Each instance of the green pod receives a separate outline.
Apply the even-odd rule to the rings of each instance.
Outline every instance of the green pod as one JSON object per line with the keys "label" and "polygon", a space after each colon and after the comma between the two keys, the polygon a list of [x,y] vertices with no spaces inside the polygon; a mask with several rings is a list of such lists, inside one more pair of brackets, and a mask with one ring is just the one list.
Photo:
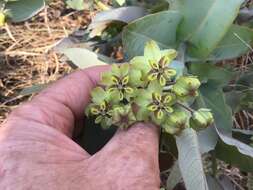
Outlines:
{"label": "green pod", "polygon": [[212,114],[209,109],[203,108],[193,113],[192,117],[190,119],[190,124],[191,128],[192,128],[196,130],[204,129],[205,128],[212,124],[214,121],[213,115]]}
{"label": "green pod", "polygon": [[162,126],[165,132],[169,133],[170,134],[177,134],[184,129],[188,127],[188,117],[187,112],[179,110],[181,111],[176,111],[169,115]]}

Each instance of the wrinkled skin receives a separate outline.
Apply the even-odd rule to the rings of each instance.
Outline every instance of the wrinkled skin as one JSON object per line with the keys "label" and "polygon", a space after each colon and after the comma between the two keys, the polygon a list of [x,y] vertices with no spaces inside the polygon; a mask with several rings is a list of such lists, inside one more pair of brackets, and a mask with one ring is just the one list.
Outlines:
{"label": "wrinkled skin", "polygon": [[7,190],[93,190],[97,189],[110,190],[159,190],[158,146],[158,135],[156,127],[149,124],[141,123],[137,124],[127,131],[118,131],[116,134],[102,150],[91,156],[71,139],[74,123],[81,120],[83,116],[84,108],[89,102],[89,92],[96,84],[99,78],[101,72],[107,70],[108,67],[95,67],[76,72],[60,80],[42,92],[31,101],[22,105],[12,112],[5,123],[0,128],[0,190]]}

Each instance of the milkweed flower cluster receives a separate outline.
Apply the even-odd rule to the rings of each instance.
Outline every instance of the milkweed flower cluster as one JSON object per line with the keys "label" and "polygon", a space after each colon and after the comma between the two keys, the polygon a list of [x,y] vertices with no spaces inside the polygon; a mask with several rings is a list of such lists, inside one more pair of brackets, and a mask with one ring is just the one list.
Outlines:
{"label": "milkweed flower cluster", "polygon": [[202,108],[196,111],[189,108],[188,103],[193,101],[198,95],[198,90],[201,84],[196,76],[188,75],[178,75],[176,69],[171,67],[171,62],[177,57],[177,53],[174,49],[161,50],[155,41],[148,41],[144,49],[144,56],[138,56],[133,58],[129,64],[123,64],[119,65],[113,64],[110,71],[102,74],[100,85],[91,91],[92,102],[86,109],[86,116],[95,116],[95,123],[101,124],[102,128],[108,128],[113,125],[125,130],[135,123],[139,121],[151,122],[159,126],[166,132],[172,134],[178,134],[185,128],[191,127],[197,130],[204,128],[212,124],[214,120],[210,109]]}

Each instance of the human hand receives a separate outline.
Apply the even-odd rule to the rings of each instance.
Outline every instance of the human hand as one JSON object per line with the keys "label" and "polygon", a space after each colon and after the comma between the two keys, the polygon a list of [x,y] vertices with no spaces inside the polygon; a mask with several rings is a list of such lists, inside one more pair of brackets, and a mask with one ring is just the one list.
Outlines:
{"label": "human hand", "polygon": [[99,80],[101,72],[105,71],[109,67],[95,67],[76,72],[60,80],[42,92],[31,101],[19,107],[11,113],[7,120],[0,129],[0,190],[78,190],[80,189],[89,190],[101,189],[106,190],[154,190],[159,189],[158,142],[158,135],[156,127],[150,124],[138,123],[126,131],[118,131],[115,135],[102,150],[91,156],[71,139],[75,121],[79,121],[83,118],[84,112],[84,107],[89,103],[90,95],[90,90],[96,86],[96,82]]}

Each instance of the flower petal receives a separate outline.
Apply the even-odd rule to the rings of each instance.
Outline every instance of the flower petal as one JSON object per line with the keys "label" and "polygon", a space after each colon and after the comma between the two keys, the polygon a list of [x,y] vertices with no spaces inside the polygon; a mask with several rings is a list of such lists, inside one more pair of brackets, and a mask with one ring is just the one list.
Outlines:
{"label": "flower petal", "polygon": [[103,112],[106,108],[106,104],[104,100],[100,105],[100,110],[103,110]]}
{"label": "flower petal", "polygon": [[147,108],[148,110],[153,112],[157,110],[158,108],[158,106],[153,104],[149,105]]}
{"label": "flower petal", "polygon": [[165,49],[167,50],[162,50],[161,52],[161,56],[165,56],[167,60],[167,63],[171,63],[170,62],[177,57],[177,51],[173,49]]}
{"label": "flower petal", "polygon": [[149,60],[149,64],[152,69],[158,70],[159,68],[159,67],[158,63],[152,60]]}
{"label": "flower petal", "polygon": [[160,108],[159,110],[155,112],[155,117],[159,120],[163,119],[164,113]]}
{"label": "flower petal", "polygon": [[130,87],[125,87],[124,89],[126,93],[131,94],[135,93],[134,92],[134,89]]}
{"label": "flower petal", "polygon": [[133,67],[133,69],[136,69],[142,71],[143,73],[147,73],[151,68],[149,64],[147,59],[143,56],[136,56],[138,57],[134,57],[130,62],[130,63]]}
{"label": "flower petal", "polygon": [[122,79],[122,85],[127,85],[129,81],[129,76],[128,75],[126,76]]}
{"label": "flower petal", "polygon": [[119,84],[119,80],[118,77],[114,76],[111,76],[111,80],[114,85],[118,85]]}
{"label": "flower petal", "polygon": [[120,67],[120,73],[121,77],[123,77],[127,75],[128,75],[129,71],[129,64],[121,64]]}
{"label": "flower petal", "polygon": [[163,103],[170,103],[172,101],[173,97],[169,94],[168,94],[164,96],[163,99]]}
{"label": "flower petal", "polygon": [[148,75],[148,80],[152,81],[157,79],[158,75],[158,73],[152,73]]}
{"label": "flower petal", "polygon": [[152,94],[152,97],[154,101],[161,102],[162,98],[160,94],[155,92],[155,93]]}
{"label": "flower petal", "polygon": [[167,111],[165,112],[172,113],[174,111],[172,107],[168,106],[166,106],[163,108]]}
{"label": "flower petal", "polygon": [[147,42],[145,46],[144,53],[144,57],[145,57],[149,60],[151,60],[155,62],[158,62],[160,60],[161,56],[160,48],[159,47],[156,42],[152,40],[152,41]]}
{"label": "flower petal", "polygon": [[95,87],[97,88],[94,88],[91,92],[92,101],[97,104],[100,104],[101,103],[107,98],[108,94],[104,89],[100,87]]}
{"label": "flower petal", "polygon": [[165,86],[166,84],[166,80],[164,76],[162,75],[160,75],[159,80],[159,82],[161,86]]}
{"label": "flower petal", "polygon": [[93,106],[90,110],[90,112],[94,115],[98,115],[100,112],[100,110],[94,107]]}
{"label": "flower petal", "polygon": [[116,76],[120,77],[121,73],[121,71],[120,66],[116,64],[112,64],[111,69],[112,74]]}
{"label": "flower petal", "polygon": [[96,125],[97,124],[101,122],[103,118],[102,114],[101,116],[100,114],[95,120]]}
{"label": "flower petal", "polygon": [[123,100],[124,99],[124,95],[122,91],[121,92],[120,90],[119,95],[120,100]]}
{"label": "flower petal", "polygon": [[164,72],[167,78],[170,78],[176,75],[176,73],[177,75],[176,70],[172,69],[165,69]]}

